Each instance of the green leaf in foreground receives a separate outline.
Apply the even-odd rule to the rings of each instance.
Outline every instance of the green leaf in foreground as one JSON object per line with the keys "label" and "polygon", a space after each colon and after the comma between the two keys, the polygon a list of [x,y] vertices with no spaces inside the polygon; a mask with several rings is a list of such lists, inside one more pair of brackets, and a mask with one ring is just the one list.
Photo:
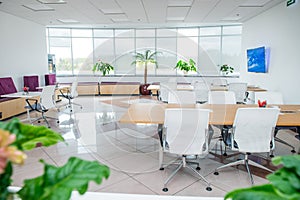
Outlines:
{"label": "green leaf in foreground", "polygon": [[22,199],[40,200],[44,199],[51,200],[65,200],[69,199],[73,190],[77,190],[80,194],[84,194],[87,190],[89,181],[93,181],[100,185],[103,177],[107,179],[109,176],[110,172],[108,167],[100,164],[96,161],[87,161],[79,159],[72,156],[64,166],[58,167],[51,165],[45,164],[45,171],[43,175],[34,179],[25,180],[25,184],[23,188],[18,193]]}
{"label": "green leaf in foreground", "polygon": [[288,200],[300,200],[300,155],[292,155],[288,156],[281,156],[273,158],[272,161],[274,165],[283,165],[283,167],[277,170],[273,173],[267,176],[267,178],[270,182],[270,184],[261,185],[243,189],[238,189],[228,193],[225,197],[225,199],[240,200],[246,200],[250,199],[261,200],[279,200],[283,199]]}
{"label": "green leaf in foreground", "polygon": [[12,144],[16,146],[17,146],[18,149],[23,150],[30,150],[34,148],[39,144],[43,146],[49,146],[55,144],[60,141],[64,141],[64,138],[58,133],[54,131],[43,126],[35,126],[21,123],[16,117],[8,123],[0,123],[0,129],[6,130],[16,135],[16,141]]}

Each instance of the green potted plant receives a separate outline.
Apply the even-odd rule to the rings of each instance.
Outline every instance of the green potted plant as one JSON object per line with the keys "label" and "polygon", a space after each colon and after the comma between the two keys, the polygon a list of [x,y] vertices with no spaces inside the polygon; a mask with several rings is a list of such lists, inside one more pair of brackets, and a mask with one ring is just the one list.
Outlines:
{"label": "green potted plant", "polygon": [[221,64],[220,71],[222,75],[228,75],[229,73],[233,73],[234,70],[235,69],[227,64],[223,64],[222,66]]}
{"label": "green potted plant", "polygon": [[156,51],[147,50],[143,53],[137,52],[134,54],[134,58],[135,60],[130,64],[134,65],[139,64],[144,65],[144,85],[143,83],[140,87],[140,93],[143,95],[149,95],[150,93],[151,92],[147,90],[147,88],[149,85],[147,82],[147,75],[148,65],[151,64],[155,64],[156,68],[158,65],[158,64],[156,60],[156,55],[160,53]]}
{"label": "green potted plant", "polygon": [[267,179],[271,182],[263,185],[254,186],[249,188],[237,189],[228,193],[224,199],[227,200],[241,200],[239,199],[248,200],[256,199],[263,200],[299,200],[300,198],[300,155],[291,155],[287,156],[279,156],[272,159],[273,165],[282,165],[283,167],[275,171],[274,173],[267,175]]}
{"label": "green potted plant", "polygon": [[13,191],[9,189],[12,182],[11,177],[13,173],[13,169],[12,164],[22,164],[26,158],[26,154],[22,151],[34,149],[38,146],[50,146],[60,141],[64,141],[64,138],[59,134],[43,126],[34,126],[22,123],[16,118],[7,123],[0,122],[0,200],[13,199],[17,194],[17,199],[29,199],[33,200],[46,199],[55,199],[66,200],[70,199],[73,190],[77,190],[80,194],[84,194],[87,190],[89,181],[93,180],[100,185],[103,177],[108,179],[109,173],[109,169],[107,166],[101,165],[96,161],[87,161],[79,159],[80,158],[71,157],[65,165],[59,167],[47,164],[41,161],[44,165],[44,174],[36,178],[25,180],[22,188],[18,191]]}
{"label": "green potted plant", "polygon": [[195,61],[193,59],[189,59],[189,62],[188,62],[181,60],[178,61],[175,67],[175,69],[178,69],[184,72],[184,74],[186,74],[190,71],[194,71],[196,72],[197,70]]}
{"label": "green potted plant", "polygon": [[96,71],[98,71],[102,72],[103,77],[104,76],[108,74],[110,74],[108,73],[112,70],[114,70],[114,68],[111,64],[103,62],[104,61],[98,60],[94,65],[92,70],[95,74]]}

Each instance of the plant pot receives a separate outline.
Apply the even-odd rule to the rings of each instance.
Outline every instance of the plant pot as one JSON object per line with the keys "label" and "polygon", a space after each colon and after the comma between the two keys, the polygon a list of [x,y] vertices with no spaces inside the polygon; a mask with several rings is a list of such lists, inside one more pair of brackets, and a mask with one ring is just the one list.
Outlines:
{"label": "plant pot", "polygon": [[139,90],[140,88],[140,94],[143,95],[149,95],[152,93],[150,92],[152,91],[148,90],[147,89],[150,84],[144,84],[140,85],[140,86]]}

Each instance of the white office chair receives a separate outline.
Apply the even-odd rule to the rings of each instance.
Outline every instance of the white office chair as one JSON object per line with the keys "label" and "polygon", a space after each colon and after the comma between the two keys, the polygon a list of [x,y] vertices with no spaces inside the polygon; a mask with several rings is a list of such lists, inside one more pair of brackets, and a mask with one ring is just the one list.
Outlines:
{"label": "white office chair", "polygon": [[[236,102],[235,93],[232,91],[209,91],[208,98],[208,103],[211,104],[236,104]],[[222,153],[222,144],[224,136],[228,134],[229,127],[227,126],[217,126],[221,131],[221,135],[213,139],[218,139],[219,141],[221,153]],[[224,151],[223,155],[226,156],[227,156],[226,147],[226,145]]]}
{"label": "white office chair", "polygon": [[159,98],[160,101],[165,102],[167,103],[168,101],[168,95],[170,91],[176,91],[177,87],[177,83],[175,82],[168,82],[166,83],[160,83]]}
{"label": "white office chair", "polygon": [[55,93],[55,85],[44,86],[40,97],[40,100],[36,99],[26,99],[27,104],[28,105],[24,107],[31,110],[32,111],[36,111],[40,113],[41,113],[41,117],[38,118],[32,121],[31,121],[30,114],[31,113],[27,112],[28,116],[28,120],[29,119],[31,123],[38,121],[39,124],[43,119],[45,121],[49,129],[50,127],[49,123],[47,119],[53,119],[57,120],[57,123],[59,123],[59,121],[57,118],[46,116],[45,113],[52,109],[56,108],[54,97]]}
{"label": "white office chair", "polygon": [[[255,102],[257,105],[258,101],[258,100],[262,101],[266,100],[267,104],[283,104],[284,102],[282,94],[283,93],[271,91],[267,91],[265,92],[255,92]],[[297,127],[276,127],[275,132],[275,141],[279,142],[283,144],[292,148],[291,152],[293,153],[297,152],[295,151],[295,147],[281,139],[277,137],[278,131],[281,129],[289,129],[296,130],[297,133]],[[269,156],[273,157],[274,155],[272,154]]]}
{"label": "white office chair", "polygon": [[211,104],[236,104],[236,100],[235,93],[232,91],[209,91],[208,96],[208,103]]}
{"label": "white office chair", "polygon": [[170,91],[168,94],[168,103],[171,104],[196,104],[196,96],[195,92],[191,91]]}
{"label": "white office chair", "polygon": [[226,79],[222,79],[220,78],[218,79],[213,79],[211,85],[214,86],[227,86],[228,84],[227,80]]}
{"label": "white office chair", "polygon": [[229,83],[228,87],[228,91],[233,91],[235,94],[237,104],[238,103],[242,103],[244,104],[246,102],[248,94],[247,91],[247,83]]}
{"label": "white office chair", "polygon": [[77,89],[78,82],[76,81],[75,80],[72,84],[71,88],[66,91],[68,92],[64,93],[64,90],[60,90],[61,96],[67,99],[68,101],[67,107],[70,109],[70,112],[74,111],[73,110],[73,105],[77,105],[78,106],[82,109],[82,105],[78,104],[73,102],[74,99],[78,96]]}
{"label": "white office chair", "polygon": [[206,103],[208,100],[209,87],[205,82],[201,82],[195,81],[193,84],[195,95],[196,93],[196,102],[199,103]]}
{"label": "white office chair", "polygon": [[[178,163],[171,163],[179,166],[176,169],[165,182],[164,185],[163,191],[166,192],[168,191],[167,185],[170,181],[182,167],[186,167],[191,170],[198,175],[201,179],[205,181],[207,185],[206,190],[211,191],[210,183],[196,170],[200,170],[199,163],[195,162],[191,162],[187,160],[190,155],[204,155],[208,154],[208,126],[210,110],[204,109],[196,109],[180,108],[178,109],[166,109],[165,114],[163,140],[163,151],[174,154],[181,155],[181,161]],[[197,168],[195,169],[189,164],[196,164]]]}
{"label": "white office chair", "polygon": [[252,185],[254,183],[252,175],[249,168],[249,164],[266,170],[272,172],[271,170],[263,166],[248,159],[248,155],[251,153],[268,153],[275,148],[274,137],[274,130],[278,119],[279,113],[279,109],[275,108],[239,108],[236,113],[235,119],[233,125],[232,132],[228,142],[232,150],[238,151],[244,154],[244,159],[233,162],[217,168],[214,174],[218,176],[220,170],[224,168],[238,165],[243,164],[245,165]]}

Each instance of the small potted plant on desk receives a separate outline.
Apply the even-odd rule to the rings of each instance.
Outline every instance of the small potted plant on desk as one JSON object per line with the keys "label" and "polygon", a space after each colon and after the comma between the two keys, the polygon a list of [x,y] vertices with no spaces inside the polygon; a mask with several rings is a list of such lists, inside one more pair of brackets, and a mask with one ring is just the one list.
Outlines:
{"label": "small potted plant on desk", "polygon": [[221,64],[220,71],[221,75],[225,76],[231,73],[233,73],[234,70],[235,69],[227,64],[223,64],[222,66]]}
{"label": "small potted plant on desk", "polygon": [[175,67],[175,69],[178,69],[184,72],[185,75],[188,74],[189,71],[193,71],[196,72],[197,70],[195,61],[193,59],[189,59],[189,62],[188,62],[181,60],[178,61]]}
{"label": "small potted plant on desk", "polygon": [[110,73],[110,71],[114,70],[114,68],[111,64],[107,63],[104,62],[99,59],[94,65],[92,70],[95,74],[96,71],[98,71],[102,72],[103,77],[104,76]]}

